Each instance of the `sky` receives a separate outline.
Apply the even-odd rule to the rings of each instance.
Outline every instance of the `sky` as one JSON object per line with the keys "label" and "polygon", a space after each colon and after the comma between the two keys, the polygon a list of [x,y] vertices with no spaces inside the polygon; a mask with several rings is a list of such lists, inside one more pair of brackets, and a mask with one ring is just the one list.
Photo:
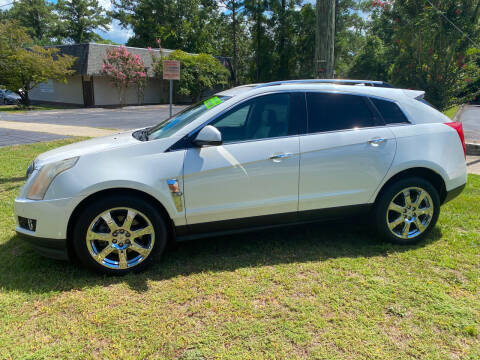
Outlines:
{"label": "sky", "polygon": [[[110,31],[106,32],[100,30],[96,31],[102,38],[110,40],[121,44],[125,44],[129,37],[133,36],[133,32],[130,28],[126,29],[122,29],[117,20],[113,20],[112,24],[110,26]],[[99,0],[100,5],[102,5],[105,9],[109,10],[112,6],[110,0]],[[1,6],[12,2],[12,0],[0,0],[0,7],[3,10],[7,9],[12,6]],[[56,0],[47,0],[53,3],[56,3]]]}

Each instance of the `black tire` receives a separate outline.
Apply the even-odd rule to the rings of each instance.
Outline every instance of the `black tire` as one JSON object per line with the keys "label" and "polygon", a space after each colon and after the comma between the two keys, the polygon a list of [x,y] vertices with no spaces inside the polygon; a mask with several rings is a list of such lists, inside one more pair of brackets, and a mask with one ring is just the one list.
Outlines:
{"label": "black tire", "polygon": [[[409,245],[417,243],[427,236],[434,227],[438,219],[440,212],[440,200],[438,192],[434,186],[428,181],[422,178],[416,177],[407,177],[389,185],[381,194],[377,200],[375,207],[375,217],[377,230],[380,235],[388,241],[396,244]],[[429,199],[422,201],[424,208],[420,209],[420,203],[417,208],[413,203],[411,208],[402,212],[395,210],[387,210],[393,200],[402,199],[396,196],[404,197],[399,193],[408,188],[418,188],[428,193]],[[430,205],[433,210],[433,214],[429,215],[418,215],[417,211],[427,208],[426,205],[432,200]],[[407,238],[402,237],[403,233],[407,223],[413,220],[413,225],[408,225],[411,230],[411,237]],[[390,230],[389,223],[393,226],[396,221],[401,221],[394,230]],[[416,190],[412,189],[412,197],[420,193]],[[416,221],[417,217],[422,223],[417,226]],[[427,224],[428,219],[428,225],[421,230],[423,223]],[[418,230],[418,234],[415,234],[416,229]],[[404,202],[403,206],[408,207]],[[395,216],[400,213],[400,217]],[[401,232],[402,234],[395,234]],[[414,216],[408,217],[413,214]]]}
{"label": "black tire", "polygon": [[[73,233],[73,241],[75,252],[81,263],[90,269],[102,274],[117,275],[124,275],[130,272],[141,272],[151,265],[154,260],[159,258],[163,252],[167,243],[168,233],[166,221],[156,208],[143,199],[128,195],[115,195],[113,196],[107,196],[89,204],[80,214],[74,226]],[[101,264],[94,259],[88,248],[86,238],[89,228],[93,221],[101,214],[111,209],[117,208],[129,208],[138,212],[141,217],[145,216],[151,224],[154,230],[154,237],[153,246],[147,256],[142,259],[139,263],[125,269],[119,269],[111,268]],[[125,253],[132,255],[132,251],[126,248]]]}

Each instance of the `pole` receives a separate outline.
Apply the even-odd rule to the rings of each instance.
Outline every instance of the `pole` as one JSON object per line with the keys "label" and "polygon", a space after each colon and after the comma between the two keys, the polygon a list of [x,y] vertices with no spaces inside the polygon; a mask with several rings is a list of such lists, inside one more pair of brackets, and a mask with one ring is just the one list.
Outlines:
{"label": "pole", "polygon": [[316,0],[316,28],[315,51],[315,73],[317,78],[334,78],[334,56],[335,34],[335,0]]}
{"label": "pole", "polygon": [[172,91],[173,85],[173,80],[169,80],[170,86],[170,105],[169,109],[170,117],[172,117],[172,95],[173,89]]}

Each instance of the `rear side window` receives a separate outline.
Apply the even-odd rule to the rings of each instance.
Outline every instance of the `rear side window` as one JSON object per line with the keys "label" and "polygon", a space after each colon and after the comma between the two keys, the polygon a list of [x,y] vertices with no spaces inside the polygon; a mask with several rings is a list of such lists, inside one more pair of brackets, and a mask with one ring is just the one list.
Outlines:
{"label": "rear side window", "polygon": [[389,101],[374,98],[370,98],[382,116],[386,124],[405,123],[409,122],[401,110],[396,103]]}
{"label": "rear side window", "polygon": [[307,99],[308,121],[308,133],[342,130],[375,126],[375,122],[372,114],[364,98],[360,96],[344,94],[328,93],[307,93]]}

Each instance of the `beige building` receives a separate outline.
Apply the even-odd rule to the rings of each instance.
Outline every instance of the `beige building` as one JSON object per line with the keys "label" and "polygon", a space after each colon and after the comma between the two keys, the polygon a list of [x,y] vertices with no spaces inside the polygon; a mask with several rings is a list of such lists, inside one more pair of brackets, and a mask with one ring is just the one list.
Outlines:
{"label": "beige building", "polygon": [[[52,80],[41,84],[32,90],[29,94],[31,100],[35,102],[68,104],[88,107],[95,106],[115,106],[120,104],[119,92],[101,72],[103,61],[106,57],[107,49],[119,46],[90,43],[88,44],[64,45],[57,46],[62,54],[67,54],[77,58],[73,68],[76,73],[68,79],[66,84]],[[147,69],[148,77],[142,104],[150,104],[167,103],[169,86],[168,81],[161,80],[153,77],[152,64],[152,56],[148,49],[127,47],[128,51],[134,54],[138,54],[143,60]],[[131,105],[140,104],[135,86],[128,88],[126,96],[126,104]],[[219,58],[221,62],[229,68],[229,59]],[[173,50],[162,49],[162,56],[166,56]],[[156,56],[160,56],[160,49],[152,50]],[[176,99],[181,102],[188,102],[188,99]]]}

